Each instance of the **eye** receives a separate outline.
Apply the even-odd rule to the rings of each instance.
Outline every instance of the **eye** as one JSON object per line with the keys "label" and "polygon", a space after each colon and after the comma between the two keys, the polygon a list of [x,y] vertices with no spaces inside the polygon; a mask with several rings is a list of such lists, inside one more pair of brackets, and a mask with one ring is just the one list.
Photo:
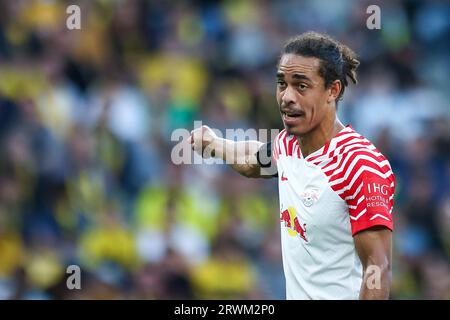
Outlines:
{"label": "eye", "polygon": [[286,85],[286,83],[282,80],[277,80],[277,86],[280,87],[285,87]]}
{"label": "eye", "polygon": [[298,88],[302,91],[306,90],[308,87],[306,84],[302,83],[300,84],[299,84]]}

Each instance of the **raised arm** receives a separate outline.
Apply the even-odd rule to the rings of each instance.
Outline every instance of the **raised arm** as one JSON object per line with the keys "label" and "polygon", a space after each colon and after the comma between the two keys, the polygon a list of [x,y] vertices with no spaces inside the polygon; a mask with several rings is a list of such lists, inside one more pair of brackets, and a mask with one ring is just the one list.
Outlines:
{"label": "raised arm", "polygon": [[237,172],[244,176],[254,178],[270,178],[273,176],[262,173],[260,162],[258,162],[257,155],[258,150],[263,146],[263,143],[258,141],[240,141],[236,142],[231,140],[220,138],[207,126],[203,126],[192,131],[189,141],[192,145],[193,149],[204,158],[213,157],[221,158]]}

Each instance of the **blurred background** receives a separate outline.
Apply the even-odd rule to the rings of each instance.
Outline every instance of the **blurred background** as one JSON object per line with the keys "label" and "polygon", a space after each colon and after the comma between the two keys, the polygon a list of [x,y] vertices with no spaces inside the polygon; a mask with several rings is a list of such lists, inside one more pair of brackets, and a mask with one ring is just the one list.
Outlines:
{"label": "blurred background", "polygon": [[[328,33],[353,48],[360,56],[359,84],[348,88],[338,109],[341,120],[369,138],[389,159],[397,178],[392,299],[450,299],[450,71],[449,65],[450,5],[447,1],[229,1],[141,1],[97,0],[93,1],[0,0],[0,299],[285,299],[280,246],[277,181],[245,179],[223,165],[173,165],[169,156],[177,141],[171,141],[171,134],[177,127],[192,130],[194,119],[221,130],[228,128],[283,129],[275,98],[275,69],[281,46],[288,37],[310,30]],[[66,29],[66,7],[74,2],[81,8],[81,30]],[[72,264],[81,266],[81,290],[66,289],[66,267]],[[377,3],[381,9],[381,30],[366,29],[367,7]]]}

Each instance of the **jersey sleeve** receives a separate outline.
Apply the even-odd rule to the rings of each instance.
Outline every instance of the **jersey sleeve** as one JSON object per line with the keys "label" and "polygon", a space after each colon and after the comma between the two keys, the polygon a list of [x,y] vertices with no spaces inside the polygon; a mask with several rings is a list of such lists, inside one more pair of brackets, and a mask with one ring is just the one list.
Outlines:
{"label": "jersey sleeve", "polygon": [[342,194],[348,206],[352,235],[374,226],[384,226],[393,231],[393,224],[392,213],[394,200],[395,184],[395,179],[391,168],[388,161],[383,157],[376,157],[365,155],[361,155],[355,159],[354,166],[347,171],[345,182],[345,192]]}

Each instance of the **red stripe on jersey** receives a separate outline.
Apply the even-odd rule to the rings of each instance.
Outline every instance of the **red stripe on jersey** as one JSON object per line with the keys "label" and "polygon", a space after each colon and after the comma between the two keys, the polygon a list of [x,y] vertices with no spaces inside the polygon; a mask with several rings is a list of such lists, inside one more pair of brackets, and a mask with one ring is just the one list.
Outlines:
{"label": "red stripe on jersey", "polygon": [[[354,132],[350,132],[346,131],[338,134],[324,145],[322,152],[320,154],[313,157],[308,158],[307,160],[311,162],[315,160],[320,157],[321,157],[327,153],[330,147],[332,140],[337,139],[335,138],[341,137],[352,133]],[[335,150],[335,149],[336,148],[332,149]]]}
{"label": "red stripe on jersey", "polygon": [[356,137],[353,135],[351,136],[346,138],[342,140],[337,143],[335,149],[336,149],[344,145],[348,145],[350,141],[358,139],[356,140],[361,141],[362,141],[361,137]]}
{"label": "red stripe on jersey", "polygon": [[[361,143],[362,139],[359,137],[351,136],[337,143],[327,156],[326,158],[330,158],[334,156],[337,149],[339,151],[338,154],[342,153],[344,149],[348,146],[354,144]],[[326,155],[329,150],[331,143],[331,141],[325,145],[323,152],[319,155],[309,158],[308,161],[313,161],[325,155]],[[334,139],[339,136],[342,137],[346,135],[352,134],[353,136],[354,132],[346,132],[339,135],[332,139]],[[358,139],[358,142],[356,142],[350,144],[347,142]],[[339,147],[344,145],[345,144],[344,148],[339,148]],[[371,143],[370,142],[365,144],[366,145],[370,145]]]}
{"label": "red stripe on jersey", "polygon": [[[356,158],[360,158],[365,162],[372,163],[368,160],[361,157],[368,157],[372,159],[378,163],[380,163],[386,159],[384,157],[378,156],[369,151],[362,149],[363,150],[358,150],[353,153],[348,153],[341,157],[338,157],[339,161],[337,167],[324,173],[329,177],[331,177],[329,181],[332,182],[338,178],[334,175],[338,171],[341,173],[346,173],[349,169],[349,168],[354,162]],[[357,167],[357,165],[354,166]]]}
{"label": "red stripe on jersey", "polygon": [[345,137],[345,136],[352,135],[352,136],[344,139],[338,142],[337,142],[336,146],[334,146],[333,150],[335,149],[344,143],[347,143],[343,141],[348,141],[352,139],[353,138],[358,138],[353,136],[353,135],[357,132],[353,131],[354,130],[348,131],[348,128],[346,128],[345,131],[339,133],[331,140],[327,143],[328,147],[326,152],[325,150],[323,154],[324,154],[328,151],[329,147],[331,144],[332,140],[341,139]]}
{"label": "red stripe on jersey", "polygon": [[[323,154],[322,154],[315,156],[307,159],[307,161],[311,162],[316,159],[323,156]],[[318,163],[322,162],[320,161],[318,162],[316,163]]]}
{"label": "red stripe on jersey", "polygon": [[383,219],[379,218],[371,221],[367,221],[355,222],[351,224],[352,234],[353,235],[357,234],[359,232],[365,230],[374,226],[384,226],[391,230],[394,230],[392,221],[387,221]]}
{"label": "red stripe on jersey", "polygon": [[[339,157],[335,156],[334,156],[332,160],[324,166],[322,168],[323,171],[330,166],[338,162],[339,159],[340,161]],[[322,161],[317,162],[320,164]]]}
{"label": "red stripe on jersey", "polygon": [[[347,187],[349,192],[348,195],[353,194],[356,190],[357,187],[355,182],[351,186],[349,185],[354,178],[356,174],[363,166],[371,168],[379,172],[384,175],[391,170],[388,164],[383,167],[379,167],[378,165],[364,159],[358,159],[356,164],[346,179],[340,183],[332,186],[332,189],[336,191],[340,191]],[[348,172],[344,172],[337,174],[337,178],[333,180],[335,180],[343,177]]]}
{"label": "red stripe on jersey", "polygon": [[[358,145],[348,149],[347,150],[347,146],[344,147],[340,149],[338,154],[334,155],[333,154],[333,159],[328,163],[322,167],[322,171],[326,169],[332,165],[338,162],[343,163],[348,156],[355,154],[355,151],[361,150],[365,150],[367,149],[363,149],[360,145]],[[341,157],[338,156],[341,154],[343,153],[345,154]],[[336,170],[338,168],[336,168],[332,170]],[[352,143],[348,146],[353,145]]]}
{"label": "red stripe on jersey", "polygon": [[276,160],[278,160],[279,156],[278,158],[278,140],[275,140],[274,143],[273,154],[273,158]]}
{"label": "red stripe on jersey", "polygon": [[276,141],[277,141],[278,153],[280,155],[282,154],[281,149],[281,145],[280,140],[282,136],[285,132],[285,130],[282,130],[278,135]]}
{"label": "red stripe on jersey", "polygon": [[293,155],[293,149],[296,139],[294,136],[290,142],[289,141],[288,150],[288,155],[291,156]]}
{"label": "red stripe on jersey", "polygon": [[288,135],[286,130],[284,130],[283,134],[280,141],[282,153],[285,155],[287,155],[287,151],[286,140]]}
{"label": "red stripe on jersey", "polygon": [[288,138],[287,132],[286,132],[283,138],[283,142],[284,154],[287,155],[288,155],[287,144],[287,136]]}
{"label": "red stripe on jersey", "polygon": [[337,154],[347,153],[348,152],[350,147],[353,146],[361,148],[361,147],[366,146],[370,146],[373,144],[368,141],[363,141],[365,140],[355,138],[349,141],[357,140],[355,142],[349,143],[345,145],[341,145],[340,147],[335,149],[331,152],[330,153],[330,157],[334,156],[336,151],[338,151]]}
{"label": "red stripe on jersey", "polygon": [[[356,206],[356,208],[353,208],[349,210],[353,212],[359,213],[366,208],[367,203],[366,203],[363,192],[361,195],[355,199],[350,200],[352,201],[347,201],[347,204],[350,206]],[[357,201],[360,200],[360,203],[358,205]],[[359,199],[361,199],[362,196],[362,200]],[[355,217],[357,215],[356,213]]]}
{"label": "red stripe on jersey", "polygon": [[326,154],[329,148],[330,144],[330,142],[326,144],[322,153],[322,155]]}

